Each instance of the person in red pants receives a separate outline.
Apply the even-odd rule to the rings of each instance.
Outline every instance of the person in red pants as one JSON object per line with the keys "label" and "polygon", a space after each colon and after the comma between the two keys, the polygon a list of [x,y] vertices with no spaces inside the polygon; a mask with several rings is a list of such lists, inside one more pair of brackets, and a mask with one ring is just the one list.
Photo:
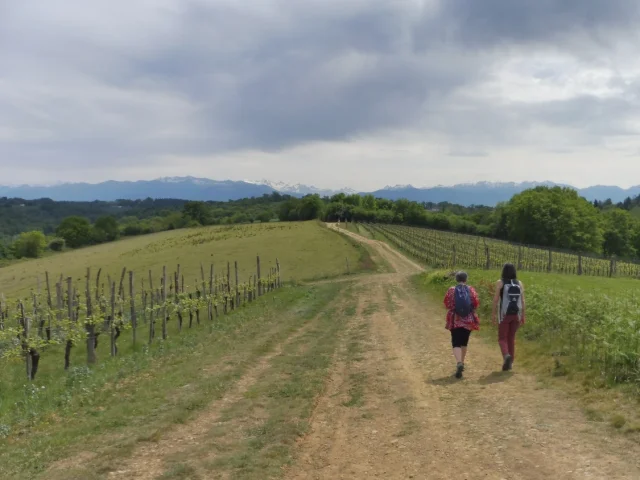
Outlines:
{"label": "person in red pants", "polygon": [[518,329],[525,321],[525,310],[524,287],[521,281],[517,280],[517,272],[514,264],[506,263],[503,267],[502,274],[502,278],[497,282],[493,302],[493,322],[499,324],[498,333],[500,349],[503,356],[503,371],[511,370],[515,357],[515,339]]}

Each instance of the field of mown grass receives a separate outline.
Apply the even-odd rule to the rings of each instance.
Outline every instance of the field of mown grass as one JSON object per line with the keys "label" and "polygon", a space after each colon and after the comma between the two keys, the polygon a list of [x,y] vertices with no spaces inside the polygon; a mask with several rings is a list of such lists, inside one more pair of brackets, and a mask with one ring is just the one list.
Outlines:
{"label": "field of mown grass", "polygon": [[[603,387],[613,387],[622,394],[640,400],[640,300],[639,281],[632,279],[615,279],[554,274],[524,272],[518,276],[525,286],[527,307],[526,323],[518,333],[516,363],[553,378],[576,381],[580,395],[585,398],[595,398]],[[480,299],[481,336],[496,344],[496,363],[501,362],[497,343],[497,329],[490,323],[494,286],[501,272],[495,270],[469,270],[469,283],[477,289]],[[448,287],[456,283],[450,270],[437,270],[421,275],[416,281],[420,288],[433,294],[435,302],[442,299]],[[635,432],[640,429],[640,412],[623,412],[613,407],[615,402],[608,401],[609,416],[617,427]]]}
{"label": "field of mown grass", "polygon": [[200,264],[204,263],[207,273],[212,262],[220,273],[226,270],[227,261],[238,261],[241,280],[255,272],[256,255],[261,255],[263,272],[275,264],[276,257],[280,261],[283,281],[319,279],[341,275],[346,272],[346,257],[354,272],[360,267],[370,268],[365,251],[348,239],[332,232],[318,222],[303,222],[298,223],[276,223],[234,226],[219,226],[171,231],[121,240],[107,244],[70,251],[46,257],[42,259],[18,262],[0,269],[0,294],[4,294],[8,299],[28,295],[31,289],[36,289],[40,278],[40,286],[44,289],[44,274],[47,270],[53,280],[61,275],[70,276],[77,282],[82,282],[88,266],[95,274],[101,267],[103,278],[118,278],[123,267],[136,272],[139,279],[150,269],[159,274],[165,264],[171,273],[179,263],[188,285],[200,276]]}

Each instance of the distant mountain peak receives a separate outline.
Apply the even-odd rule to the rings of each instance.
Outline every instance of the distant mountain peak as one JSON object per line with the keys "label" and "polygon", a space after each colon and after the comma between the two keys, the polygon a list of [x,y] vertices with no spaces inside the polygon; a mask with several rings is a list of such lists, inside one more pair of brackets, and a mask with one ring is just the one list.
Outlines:
{"label": "distant mountain peak", "polygon": [[248,183],[267,186],[280,193],[299,196],[301,195],[318,194],[322,196],[331,196],[338,193],[352,194],[357,192],[355,190],[347,188],[337,189],[336,190],[319,188],[315,186],[302,184],[298,183],[294,184],[290,184],[280,181],[271,181],[265,179],[258,181],[252,181],[244,180]]}
{"label": "distant mountain peak", "polygon": [[[447,202],[465,205],[483,205],[492,206],[508,200],[514,195],[524,190],[542,185],[549,186],[557,185],[574,188],[568,185],[562,185],[547,181],[543,182],[491,182],[463,183],[451,186],[423,187],[415,187],[411,185],[394,185],[372,192],[358,192],[349,188],[335,189],[324,189],[299,183],[289,184],[285,182],[264,180],[256,181],[215,180],[190,176],[183,177],[164,177],[153,180],[127,181],[108,181],[94,184],[65,182],[51,185],[26,185],[0,186],[0,197],[15,197],[27,200],[42,198],[49,198],[60,201],[91,201],[95,200],[112,201],[119,199],[169,198],[187,200],[214,201],[225,201],[260,196],[276,192],[298,197],[313,194],[330,197],[338,193],[353,194],[371,193],[377,197],[395,200],[402,198],[419,202]],[[589,201],[610,199],[614,202],[622,202],[627,197],[634,197],[640,195],[640,186],[624,189],[620,187],[599,185],[576,190]]]}
{"label": "distant mountain peak", "polygon": [[410,189],[414,189],[417,188],[410,184],[397,184],[392,186],[388,185],[383,188],[383,190],[389,190],[394,191]]}

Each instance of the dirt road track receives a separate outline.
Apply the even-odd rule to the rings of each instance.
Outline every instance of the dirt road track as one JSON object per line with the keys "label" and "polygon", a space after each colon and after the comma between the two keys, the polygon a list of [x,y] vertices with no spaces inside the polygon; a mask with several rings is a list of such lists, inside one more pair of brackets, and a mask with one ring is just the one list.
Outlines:
{"label": "dirt road track", "polygon": [[[295,445],[294,463],[283,472],[286,479],[463,479],[530,480],[569,479],[640,479],[640,446],[598,424],[591,423],[573,401],[561,393],[539,387],[534,377],[517,371],[506,374],[500,371],[501,359],[497,347],[472,337],[464,380],[452,378],[454,364],[440,306],[416,294],[409,278],[424,269],[383,243],[343,231],[369,247],[375,260],[387,263],[395,273],[350,278],[357,301],[356,313],[344,319],[345,324],[328,382],[313,411],[310,431]],[[315,318],[302,326],[258,359],[223,397],[216,400],[184,424],[173,426],[152,442],[141,443],[104,478],[162,479],[168,455],[190,462],[199,478],[234,478],[232,471],[213,471],[204,465],[207,458],[193,452],[202,452],[215,457],[214,438],[209,434],[219,423],[222,409],[240,402],[280,354],[315,325]],[[244,422],[252,423],[251,415],[241,411],[237,417],[227,419],[230,435],[242,435]],[[58,470],[73,466],[73,459],[58,464]]]}
{"label": "dirt road track", "polygon": [[[423,269],[383,243],[341,231],[370,246],[375,255],[385,260],[397,273],[359,279],[359,310],[350,327],[365,330],[363,356],[356,361],[337,360],[328,386],[313,415],[311,431],[298,445],[298,461],[286,474],[287,479],[405,479],[640,479],[640,445],[619,435],[611,435],[606,427],[588,421],[574,402],[561,393],[541,388],[534,378],[515,369],[513,373],[500,372],[501,358],[496,346],[472,338],[464,380],[452,379],[454,365],[441,308],[413,293],[408,277]],[[364,398],[357,406],[348,403],[355,380],[361,383]]]}

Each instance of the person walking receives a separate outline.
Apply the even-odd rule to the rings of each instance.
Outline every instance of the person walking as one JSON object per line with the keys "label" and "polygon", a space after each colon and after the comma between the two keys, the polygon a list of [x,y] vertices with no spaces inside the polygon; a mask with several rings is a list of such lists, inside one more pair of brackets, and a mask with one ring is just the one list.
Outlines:
{"label": "person walking", "polygon": [[445,328],[451,332],[451,341],[453,350],[453,354],[457,363],[456,368],[455,377],[459,379],[462,378],[470,335],[472,331],[479,330],[479,319],[476,311],[480,305],[477,293],[473,287],[467,285],[468,277],[466,272],[461,271],[456,274],[456,279],[457,285],[449,288],[444,299],[444,304],[447,310],[446,323]]}
{"label": "person walking", "polygon": [[494,324],[498,323],[498,340],[503,358],[503,365],[502,370],[507,371],[511,370],[515,359],[515,340],[516,334],[520,326],[525,323],[525,309],[524,286],[517,278],[517,272],[515,266],[510,263],[506,263],[503,267],[501,279],[496,284],[493,306],[492,319]]}

